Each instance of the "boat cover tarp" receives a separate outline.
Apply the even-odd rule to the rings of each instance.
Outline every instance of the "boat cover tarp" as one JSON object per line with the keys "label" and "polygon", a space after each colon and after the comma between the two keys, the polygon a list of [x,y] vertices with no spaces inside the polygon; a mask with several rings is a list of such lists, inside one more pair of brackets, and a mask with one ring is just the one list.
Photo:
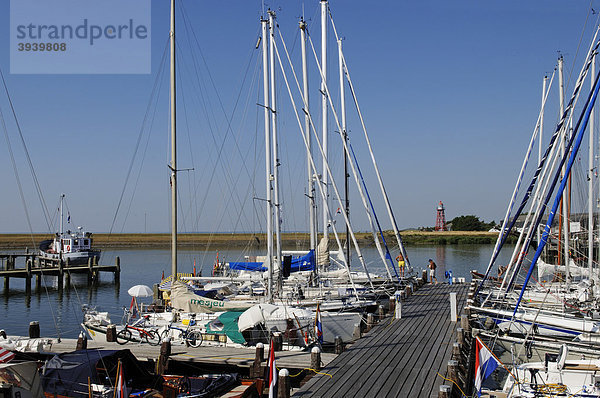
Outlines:
{"label": "boat cover tarp", "polygon": [[185,389],[189,391],[189,396],[201,398],[206,398],[220,396],[239,384],[239,376],[236,372],[231,374],[224,374],[213,377],[184,377],[179,380],[180,385],[184,385]]}
{"label": "boat cover tarp", "polygon": [[43,393],[40,381],[40,376],[38,370],[37,362],[33,361],[26,361],[28,362],[12,363],[6,363],[0,364],[0,379],[3,383],[22,388],[24,390],[30,392],[32,397],[39,397],[43,396]]}
{"label": "boat cover tarp", "polygon": [[107,381],[106,377],[110,378],[112,386],[116,384],[117,368],[119,360],[122,364],[124,377],[128,388],[143,388],[154,387],[156,382],[155,378],[142,368],[135,357],[128,349],[120,350],[103,350],[91,349],[89,350],[81,350],[70,353],[58,354],[48,361],[44,367],[41,379],[44,392],[55,396],[76,397],[88,398],[89,394],[88,387],[88,377],[91,383],[104,385]]}
{"label": "boat cover tarp", "polygon": [[219,312],[233,310],[244,310],[251,307],[253,305],[248,303],[219,300],[203,297],[192,292],[187,285],[179,281],[175,281],[171,286],[171,305],[173,308],[187,312],[200,312],[204,313]]}
{"label": "boat cover tarp", "polygon": [[209,334],[219,334],[224,333],[235,343],[241,344],[245,344],[246,341],[239,329],[238,324],[238,319],[243,312],[244,311],[229,311],[220,315],[218,318],[219,323],[222,324],[222,329],[220,326],[219,330],[213,329],[215,321],[209,322],[206,326],[206,332]]}
{"label": "boat cover tarp", "polygon": [[[294,258],[292,258],[291,267],[291,272],[308,271],[314,270],[315,262],[315,258],[314,251],[310,250],[306,255]],[[255,271],[259,271],[263,272],[267,271],[267,267],[263,265],[263,262],[228,262],[229,269],[234,270]]]}

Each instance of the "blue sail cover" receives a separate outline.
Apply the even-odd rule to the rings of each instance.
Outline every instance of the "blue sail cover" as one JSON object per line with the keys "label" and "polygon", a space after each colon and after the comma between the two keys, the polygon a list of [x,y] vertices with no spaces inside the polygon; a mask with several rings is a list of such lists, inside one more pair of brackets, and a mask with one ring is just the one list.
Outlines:
{"label": "blue sail cover", "polygon": [[[306,271],[310,271],[314,270],[315,264],[315,259],[314,250],[310,250],[306,255],[298,257],[292,258],[291,268],[291,272]],[[263,265],[263,262],[229,262],[229,269],[232,270],[259,271],[263,272],[267,271],[267,267]]]}

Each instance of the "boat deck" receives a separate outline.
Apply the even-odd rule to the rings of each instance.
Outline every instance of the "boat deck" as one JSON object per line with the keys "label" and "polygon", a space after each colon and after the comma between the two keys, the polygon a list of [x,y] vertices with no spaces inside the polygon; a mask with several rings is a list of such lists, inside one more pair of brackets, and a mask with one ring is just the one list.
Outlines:
{"label": "boat deck", "polygon": [[324,367],[320,375],[313,376],[304,386],[294,393],[294,397],[432,397],[437,397],[440,385],[445,383],[441,376],[446,377],[447,362],[451,359],[452,348],[458,324],[450,321],[450,308],[449,293],[456,292],[459,312],[465,303],[469,285],[427,284],[419,289],[402,304],[402,319],[388,318],[381,322],[362,338]]}

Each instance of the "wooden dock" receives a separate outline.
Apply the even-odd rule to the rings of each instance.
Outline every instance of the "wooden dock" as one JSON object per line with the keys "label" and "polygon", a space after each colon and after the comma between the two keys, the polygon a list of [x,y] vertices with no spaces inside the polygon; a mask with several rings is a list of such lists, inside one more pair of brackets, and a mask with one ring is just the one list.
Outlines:
{"label": "wooden dock", "polygon": [[450,322],[450,292],[456,292],[459,314],[466,301],[469,285],[427,284],[419,289],[402,303],[402,319],[387,318],[374,327],[371,331],[341,354],[322,370],[321,374],[313,376],[304,386],[294,393],[294,397],[433,397],[438,397],[439,385],[448,384],[442,377],[446,377],[447,364],[452,354],[452,344],[456,338],[456,330],[460,322]]}
{"label": "wooden dock", "polygon": [[[222,345],[208,345],[204,344],[197,348],[187,347],[183,344],[173,344],[171,350],[170,360],[179,362],[192,363],[198,365],[224,365],[245,368],[250,368],[255,360],[255,347],[243,348]],[[156,360],[159,356],[161,346],[153,346],[133,342],[123,345],[112,342],[105,342],[89,340],[87,344],[88,349],[116,350],[129,349],[139,361]],[[288,350],[284,349],[276,353],[278,367],[284,367],[290,369],[303,369],[310,368],[311,360],[311,355],[310,351]],[[76,351],[77,339],[63,339],[59,342],[51,338],[53,342],[48,352],[56,354]],[[321,353],[321,362],[326,365],[332,361],[337,355],[333,354]],[[266,360],[268,356],[268,345],[265,345],[265,361],[262,365],[267,365]],[[8,336],[14,340],[18,339],[13,336]]]}
{"label": "wooden dock", "polygon": [[[35,278],[36,289],[41,289],[41,276],[56,276],[58,279],[58,288],[60,291],[63,287],[63,280],[68,288],[72,274],[87,274],[89,283],[98,279],[99,272],[109,272],[113,273],[115,282],[119,282],[120,272],[120,258],[116,257],[114,265],[98,265],[95,259],[90,258],[87,264],[81,265],[70,265],[68,261],[43,259],[38,256],[34,253],[25,253],[23,254],[0,254],[0,277],[4,277],[4,291],[7,292],[10,287],[10,278],[22,278],[26,281],[25,286],[27,295],[31,293],[31,281],[34,276]],[[20,268],[17,262],[22,257],[24,264]]]}

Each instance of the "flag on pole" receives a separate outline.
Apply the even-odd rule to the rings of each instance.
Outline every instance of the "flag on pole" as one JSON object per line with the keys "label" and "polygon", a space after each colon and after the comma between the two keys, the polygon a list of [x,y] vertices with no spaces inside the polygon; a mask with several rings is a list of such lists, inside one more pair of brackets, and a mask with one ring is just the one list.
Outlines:
{"label": "flag on pole", "polygon": [[115,391],[114,398],[127,398],[128,396],[126,383],[123,372],[123,367],[121,361],[119,360],[117,368],[117,378],[115,387]]}
{"label": "flag on pole", "polygon": [[274,341],[275,340],[271,339],[269,351],[269,398],[273,398],[277,396],[277,378],[278,376],[276,366],[274,350]]}
{"label": "flag on pole", "polygon": [[317,303],[317,306],[315,318],[315,326],[314,328],[315,336],[319,344],[323,344],[323,335],[322,328],[321,315],[319,303]]}
{"label": "flag on pole", "polygon": [[475,386],[478,396],[481,396],[481,387],[482,383],[500,364],[499,360],[495,357],[489,348],[482,342],[478,336],[476,338],[475,367]]}
{"label": "flag on pole", "polygon": [[71,220],[70,213],[70,212],[68,212],[67,222],[70,223],[70,218]]}
{"label": "flag on pole", "polygon": [[0,363],[6,363],[10,361],[15,358],[15,353],[2,347],[0,347]]}

